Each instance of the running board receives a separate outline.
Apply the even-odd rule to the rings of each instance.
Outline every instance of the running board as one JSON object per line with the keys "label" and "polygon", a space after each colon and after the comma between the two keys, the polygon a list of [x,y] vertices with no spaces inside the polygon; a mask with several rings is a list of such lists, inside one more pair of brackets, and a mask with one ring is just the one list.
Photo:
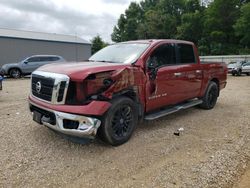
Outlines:
{"label": "running board", "polygon": [[163,110],[152,113],[148,115],[146,115],[144,119],[147,120],[154,120],[162,117],[179,111],[185,109],[198,105],[202,103],[202,100],[193,100],[191,101],[177,105],[173,107],[167,108]]}

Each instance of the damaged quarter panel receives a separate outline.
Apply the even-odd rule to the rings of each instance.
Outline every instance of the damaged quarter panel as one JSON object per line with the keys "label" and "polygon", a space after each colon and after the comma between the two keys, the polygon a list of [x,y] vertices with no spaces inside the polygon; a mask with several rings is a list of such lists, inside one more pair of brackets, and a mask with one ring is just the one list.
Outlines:
{"label": "damaged quarter panel", "polygon": [[[111,78],[113,82],[113,83],[107,90],[103,92],[103,96],[104,96],[110,99],[116,94],[123,91],[130,90],[131,90],[137,94],[137,96],[142,97],[141,95],[143,90],[143,77],[145,77],[144,73],[137,67],[126,67],[124,68],[120,69],[122,70],[115,71]],[[142,102],[144,101],[143,98],[140,98],[141,103]]]}

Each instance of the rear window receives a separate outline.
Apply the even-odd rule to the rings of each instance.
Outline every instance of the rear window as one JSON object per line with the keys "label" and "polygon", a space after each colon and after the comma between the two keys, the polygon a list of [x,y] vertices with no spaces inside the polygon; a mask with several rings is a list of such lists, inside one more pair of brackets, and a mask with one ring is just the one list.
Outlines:
{"label": "rear window", "polygon": [[185,64],[196,63],[195,57],[194,54],[193,46],[188,44],[178,44],[178,49],[179,59],[179,63],[181,64]]}

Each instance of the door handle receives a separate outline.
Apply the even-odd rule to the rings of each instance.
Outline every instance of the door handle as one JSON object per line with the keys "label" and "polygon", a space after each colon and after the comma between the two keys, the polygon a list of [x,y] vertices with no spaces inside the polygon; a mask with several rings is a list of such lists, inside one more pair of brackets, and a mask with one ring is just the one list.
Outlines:
{"label": "door handle", "polygon": [[180,73],[175,73],[173,74],[177,77],[182,75],[182,73],[178,72]]}
{"label": "door handle", "polygon": [[203,71],[199,70],[196,70],[196,73],[201,73]]}

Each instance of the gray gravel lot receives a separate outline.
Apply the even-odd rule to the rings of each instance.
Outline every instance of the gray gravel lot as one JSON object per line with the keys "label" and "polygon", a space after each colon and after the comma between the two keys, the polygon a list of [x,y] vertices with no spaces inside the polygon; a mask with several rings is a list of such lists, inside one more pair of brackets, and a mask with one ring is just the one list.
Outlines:
{"label": "gray gravel lot", "polygon": [[[248,163],[250,158],[250,77],[245,76],[237,77],[229,76],[227,88],[223,90],[215,108],[209,111],[193,108],[150,122],[145,122],[139,125],[129,142],[119,147],[112,147],[95,140],[87,144],[78,144],[65,139],[44,127],[33,122],[28,110],[27,97],[29,93],[30,79],[17,80],[5,80],[3,89],[0,93],[0,180],[0,187],[106,187],[236,187],[240,187],[244,184],[250,187],[250,182],[246,182],[249,176]],[[173,135],[174,131],[181,127],[185,130],[179,137]],[[241,177],[247,179],[240,183]],[[240,176],[244,173],[248,175]]]}

